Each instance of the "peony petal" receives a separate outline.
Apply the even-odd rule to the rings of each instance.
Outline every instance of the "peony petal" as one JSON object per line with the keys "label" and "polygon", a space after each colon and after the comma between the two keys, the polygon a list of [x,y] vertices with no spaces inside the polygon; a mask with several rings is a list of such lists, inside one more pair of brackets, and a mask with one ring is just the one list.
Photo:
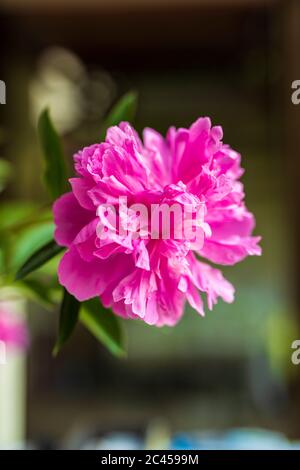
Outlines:
{"label": "peony petal", "polygon": [[222,218],[218,221],[211,221],[210,224],[212,234],[210,238],[205,240],[204,246],[199,252],[200,255],[215,263],[226,265],[233,265],[240,261],[249,255],[261,255],[261,248],[257,245],[261,239],[260,237],[250,237],[255,224],[254,216],[243,208],[239,208],[239,212],[227,211],[222,214]]}
{"label": "peony petal", "polygon": [[203,292],[206,292],[207,296],[208,306],[211,311],[214,304],[217,303],[217,298],[220,297],[227,303],[232,303],[234,299],[234,288],[223,276],[220,270],[214,268],[208,265],[197,260],[194,255],[189,255],[189,260],[191,272],[191,280],[198,289]]}
{"label": "peony petal", "polygon": [[95,207],[92,200],[89,195],[88,191],[92,189],[94,185],[92,183],[90,179],[84,178],[86,179],[80,178],[70,178],[69,181],[71,185],[73,193],[81,206],[85,209],[93,211],[95,211]]}
{"label": "peony petal", "polygon": [[79,204],[72,192],[63,195],[58,199],[55,202],[53,206],[54,221],[56,228],[54,235],[56,241],[59,245],[69,247],[81,229],[91,221],[95,215],[90,211],[83,209]]}
{"label": "peony petal", "polygon": [[95,258],[89,262],[82,259],[76,247],[72,246],[66,254],[62,258],[58,270],[59,282],[73,295],[80,301],[83,301],[101,295],[105,290],[114,280],[119,278],[119,268],[123,266],[123,269],[131,267],[130,261],[126,255],[116,255],[113,260],[102,260]]}

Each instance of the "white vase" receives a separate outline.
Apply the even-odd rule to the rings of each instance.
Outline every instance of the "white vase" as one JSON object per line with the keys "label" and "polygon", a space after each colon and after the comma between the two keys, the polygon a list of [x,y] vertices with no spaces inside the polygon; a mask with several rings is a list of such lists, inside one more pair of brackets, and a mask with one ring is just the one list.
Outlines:
{"label": "white vase", "polygon": [[[13,448],[20,448],[24,446],[26,425],[25,419],[26,413],[26,357],[24,352],[4,347],[2,342],[0,350],[1,355],[0,358],[0,448],[4,449]],[[14,291],[9,291],[1,289],[0,296],[0,302],[7,305],[8,311],[11,310],[25,317],[25,303],[23,299],[15,295]]]}

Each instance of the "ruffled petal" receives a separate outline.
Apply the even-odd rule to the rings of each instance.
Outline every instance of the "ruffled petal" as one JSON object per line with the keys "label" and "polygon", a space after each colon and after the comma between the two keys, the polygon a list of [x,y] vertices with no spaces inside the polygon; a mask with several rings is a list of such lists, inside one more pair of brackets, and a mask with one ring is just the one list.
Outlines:
{"label": "ruffled petal", "polygon": [[190,279],[199,290],[207,294],[208,309],[209,307],[210,311],[215,303],[216,305],[218,297],[220,297],[226,302],[231,304],[234,300],[234,294],[235,290],[231,283],[224,278],[220,270],[214,268],[205,263],[198,261],[193,255],[189,255],[189,261],[190,265],[191,275]]}
{"label": "ruffled petal", "polygon": [[262,237],[252,237],[251,234],[255,224],[254,216],[240,207],[240,210],[235,212],[233,211],[223,213],[220,211],[221,216],[219,220],[209,222],[212,233],[211,237],[205,240],[203,247],[199,252],[200,255],[215,263],[226,265],[232,265],[242,260],[249,255],[261,255],[261,248],[258,244]]}
{"label": "ruffled petal", "polygon": [[73,193],[71,192],[63,195],[58,199],[55,202],[53,206],[54,222],[56,226],[54,237],[56,241],[59,245],[69,247],[81,229],[91,221],[95,215],[93,212],[83,209],[79,204]]}
{"label": "ruffled petal", "polygon": [[92,261],[85,261],[80,255],[76,247],[72,246],[67,253],[65,253],[60,262],[58,270],[59,282],[74,296],[80,301],[84,301],[102,294],[105,290],[114,280],[119,278],[120,268],[125,269],[130,269],[131,263],[126,255],[116,255],[113,259],[103,260],[95,257]]}

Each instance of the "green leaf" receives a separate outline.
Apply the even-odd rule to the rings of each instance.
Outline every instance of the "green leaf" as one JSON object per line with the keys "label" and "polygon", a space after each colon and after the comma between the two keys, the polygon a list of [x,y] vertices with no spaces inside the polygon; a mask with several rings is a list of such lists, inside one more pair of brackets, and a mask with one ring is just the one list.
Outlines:
{"label": "green leaf", "polygon": [[12,248],[12,244],[10,238],[7,234],[8,233],[2,233],[0,237],[0,279],[2,275],[3,276],[8,278],[8,274],[10,265],[10,260]]}
{"label": "green leaf", "polygon": [[46,166],[44,176],[46,185],[52,198],[55,199],[68,190],[66,170],[65,162],[60,139],[51,121],[48,110],[46,109],[41,114],[38,123],[38,130],[40,141],[46,162]]}
{"label": "green leaf", "polygon": [[41,210],[36,208],[38,207],[35,204],[31,203],[16,201],[6,201],[5,203],[1,203],[0,212],[0,228],[1,236],[3,231],[12,230],[14,229],[15,225],[17,225],[25,219],[26,220],[30,219],[30,221],[33,216],[38,219],[38,214],[41,214]]}
{"label": "green leaf", "polygon": [[53,350],[53,355],[57,355],[61,348],[71,335],[75,327],[78,320],[79,312],[81,303],[76,299],[64,289],[63,300],[61,306],[60,313],[59,326],[58,337],[55,346]]}
{"label": "green leaf", "polygon": [[84,325],[98,340],[104,344],[111,353],[118,357],[122,357],[126,356],[126,351],[123,331],[119,319],[111,311],[104,308],[96,297],[95,299],[90,300],[83,303],[80,313],[80,320]]}
{"label": "green leaf", "polygon": [[104,122],[103,128],[101,136],[101,140],[105,139],[107,129],[112,126],[118,125],[122,121],[129,121],[131,124],[135,117],[137,106],[137,93],[133,92],[129,92],[122,97],[111,110]]}
{"label": "green leaf", "polygon": [[11,163],[3,159],[0,159],[0,192],[5,188],[9,181],[11,177],[13,172]]}
{"label": "green leaf", "polygon": [[27,260],[21,267],[17,272],[16,277],[15,275],[15,280],[20,280],[27,276],[30,273],[34,271],[43,265],[63,250],[63,248],[56,244],[55,240],[52,240],[45,245],[44,245],[39,249],[32,255]]}
{"label": "green leaf", "polygon": [[10,262],[10,267],[12,271],[16,272],[29,258],[46,244],[53,240],[54,225],[52,221],[50,222],[42,222],[32,226],[29,226],[21,230],[13,230],[8,234],[11,238],[12,250]]}
{"label": "green leaf", "polygon": [[48,309],[52,309],[54,304],[52,300],[51,292],[51,288],[47,285],[39,281],[39,279],[31,278],[32,279],[27,279],[19,281],[15,284],[16,288],[27,298],[32,301],[37,303]]}

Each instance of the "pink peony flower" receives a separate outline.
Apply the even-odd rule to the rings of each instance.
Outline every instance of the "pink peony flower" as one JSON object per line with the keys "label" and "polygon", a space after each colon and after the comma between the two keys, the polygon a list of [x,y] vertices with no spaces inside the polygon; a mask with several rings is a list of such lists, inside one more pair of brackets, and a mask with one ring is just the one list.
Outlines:
{"label": "pink peony flower", "polygon": [[[170,128],[165,139],[153,129],[145,129],[142,142],[135,131],[128,123],[122,122],[119,126],[108,128],[105,142],[86,147],[74,156],[77,177],[69,179],[73,190],[59,198],[54,204],[55,236],[57,243],[68,248],[60,263],[58,272],[60,283],[81,302],[98,295],[103,304],[122,317],[143,319],[146,323],[159,326],[176,324],[183,314],[186,299],[202,316],[204,311],[201,293],[206,294],[209,310],[217,301],[218,297],[229,303],[234,300],[234,288],[223,276],[221,271],[203,262],[204,258],[213,263],[224,265],[233,265],[249,255],[260,255],[259,237],[253,237],[252,233],[255,223],[254,216],[245,208],[243,186],[239,179],[243,172],[240,166],[240,155],[222,142],[222,127],[212,127],[209,118],[200,118],[188,129]],[[170,237],[164,238],[160,229],[156,237],[150,236],[149,223],[142,219],[140,212],[132,209],[134,203],[150,209],[148,213],[153,214],[153,205],[172,207],[176,203],[183,211],[183,221],[194,225],[195,237],[176,237],[173,232],[177,225],[172,218]],[[98,229],[103,217],[97,211],[104,203],[114,207],[117,223],[115,227],[110,227],[105,237],[99,237]],[[136,217],[142,222],[139,226],[148,237],[136,237],[137,229]],[[120,197],[125,198],[130,209],[126,212],[119,206]],[[192,207],[193,211],[187,218],[184,209],[189,214]]]}
{"label": "pink peony flower", "polygon": [[0,306],[0,341],[5,343],[8,348],[22,350],[26,349],[28,345],[28,332],[25,323],[22,318],[15,313],[10,311],[5,307]]}

